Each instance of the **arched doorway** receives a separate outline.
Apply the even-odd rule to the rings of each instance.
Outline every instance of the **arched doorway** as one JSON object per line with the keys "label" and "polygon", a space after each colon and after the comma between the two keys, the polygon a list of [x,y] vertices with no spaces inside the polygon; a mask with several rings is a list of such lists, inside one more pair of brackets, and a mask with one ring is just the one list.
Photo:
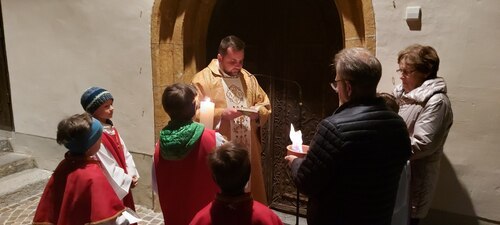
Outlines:
{"label": "arched doorway", "polygon": [[[165,125],[168,119],[161,106],[161,94],[165,86],[177,82],[189,82],[195,73],[205,67],[211,58],[215,57],[217,44],[224,35],[235,34],[247,42],[245,68],[254,73],[265,74],[258,78],[261,85],[268,93],[272,99],[274,117],[270,120],[268,132],[263,133],[263,139],[265,144],[264,163],[269,201],[277,208],[288,211],[293,210],[294,190],[283,163],[284,147],[289,144],[288,133],[290,122],[302,129],[305,143],[309,141],[319,120],[330,114],[336,107],[336,97],[327,84],[333,77],[329,65],[334,54],[343,47],[362,46],[375,52],[375,27],[371,0],[336,1],[326,0],[316,0],[305,3],[297,1],[229,0],[206,0],[198,1],[176,0],[155,0],[152,16],[152,41],[153,87],[155,107],[155,135]],[[299,109],[299,102],[304,103]],[[301,99],[298,92],[302,92]]]}
{"label": "arched doorway", "polygon": [[314,133],[319,120],[331,114],[338,105],[337,98],[334,92],[329,85],[333,78],[331,66],[331,60],[334,54],[343,48],[343,38],[340,17],[334,3],[329,0],[297,1],[279,0],[272,1],[259,0],[218,0],[213,9],[207,35],[207,62],[215,57],[220,40],[225,36],[233,34],[243,39],[247,45],[245,52],[245,68],[254,74],[260,75],[257,79],[270,98],[273,111],[272,116],[267,127],[263,133],[263,159],[267,193],[271,207],[293,212],[296,196],[296,192],[287,167],[284,160],[286,146],[291,143],[288,135],[291,123],[302,130],[304,143],[308,143]]}

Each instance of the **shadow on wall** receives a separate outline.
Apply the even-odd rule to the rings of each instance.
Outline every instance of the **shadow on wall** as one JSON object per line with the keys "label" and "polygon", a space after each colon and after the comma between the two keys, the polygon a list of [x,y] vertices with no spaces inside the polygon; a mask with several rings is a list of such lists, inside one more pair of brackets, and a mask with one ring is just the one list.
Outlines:
{"label": "shadow on wall", "polygon": [[[467,191],[458,179],[455,171],[446,155],[443,155],[441,162],[441,166],[439,178],[436,191],[433,202],[433,209],[430,210],[428,215],[425,219],[421,221],[420,225],[479,225],[482,219],[477,217],[470,197]],[[500,224],[500,223],[493,223],[496,224]]]}

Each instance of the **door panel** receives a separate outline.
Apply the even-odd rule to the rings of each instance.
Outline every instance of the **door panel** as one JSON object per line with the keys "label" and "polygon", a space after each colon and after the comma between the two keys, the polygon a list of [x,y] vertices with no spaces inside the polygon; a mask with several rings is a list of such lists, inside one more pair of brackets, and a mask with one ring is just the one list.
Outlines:
{"label": "door panel", "polygon": [[0,5],[0,129],[5,130],[12,131],[13,129],[12,109],[11,105],[10,90],[9,78],[8,73],[6,56],[5,45],[4,33],[3,26],[3,19],[2,15],[1,2]]}

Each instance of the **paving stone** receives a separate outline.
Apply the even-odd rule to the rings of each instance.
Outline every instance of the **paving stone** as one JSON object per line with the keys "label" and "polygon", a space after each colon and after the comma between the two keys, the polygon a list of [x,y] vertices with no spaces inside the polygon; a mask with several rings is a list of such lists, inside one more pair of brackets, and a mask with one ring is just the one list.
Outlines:
{"label": "paving stone", "polygon": [[[19,225],[27,225],[32,223],[33,216],[41,196],[41,192],[37,194],[29,197],[14,204],[8,205],[0,208],[0,224]],[[137,212],[140,217],[145,219],[141,223],[140,221],[139,225],[163,225],[163,217],[161,213],[157,213],[140,205],[136,205]]]}
{"label": "paving stone", "polygon": [[[30,196],[25,199],[13,204],[5,206],[0,206],[0,224],[17,225],[28,225],[32,223],[32,220],[41,195],[41,192],[31,196]],[[137,213],[143,220],[137,225],[164,225],[163,220],[163,216],[161,212],[155,212],[152,210],[140,205],[136,205],[136,209]],[[283,220],[284,224],[295,224],[295,216],[278,212],[275,211],[278,216]],[[300,218],[300,225],[308,225],[304,218]]]}

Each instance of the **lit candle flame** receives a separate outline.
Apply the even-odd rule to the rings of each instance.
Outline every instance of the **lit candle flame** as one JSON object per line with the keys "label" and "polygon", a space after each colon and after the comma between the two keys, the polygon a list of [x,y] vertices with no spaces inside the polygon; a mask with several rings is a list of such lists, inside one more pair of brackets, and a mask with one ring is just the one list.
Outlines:
{"label": "lit candle flame", "polygon": [[303,144],[302,138],[302,134],[300,130],[296,131],[295,130],[293,124],[291,124],[291,127],[289,136],[292,142],[292,150],[298,152],[302,153],[303,152],[302,147],[302,142]]}

